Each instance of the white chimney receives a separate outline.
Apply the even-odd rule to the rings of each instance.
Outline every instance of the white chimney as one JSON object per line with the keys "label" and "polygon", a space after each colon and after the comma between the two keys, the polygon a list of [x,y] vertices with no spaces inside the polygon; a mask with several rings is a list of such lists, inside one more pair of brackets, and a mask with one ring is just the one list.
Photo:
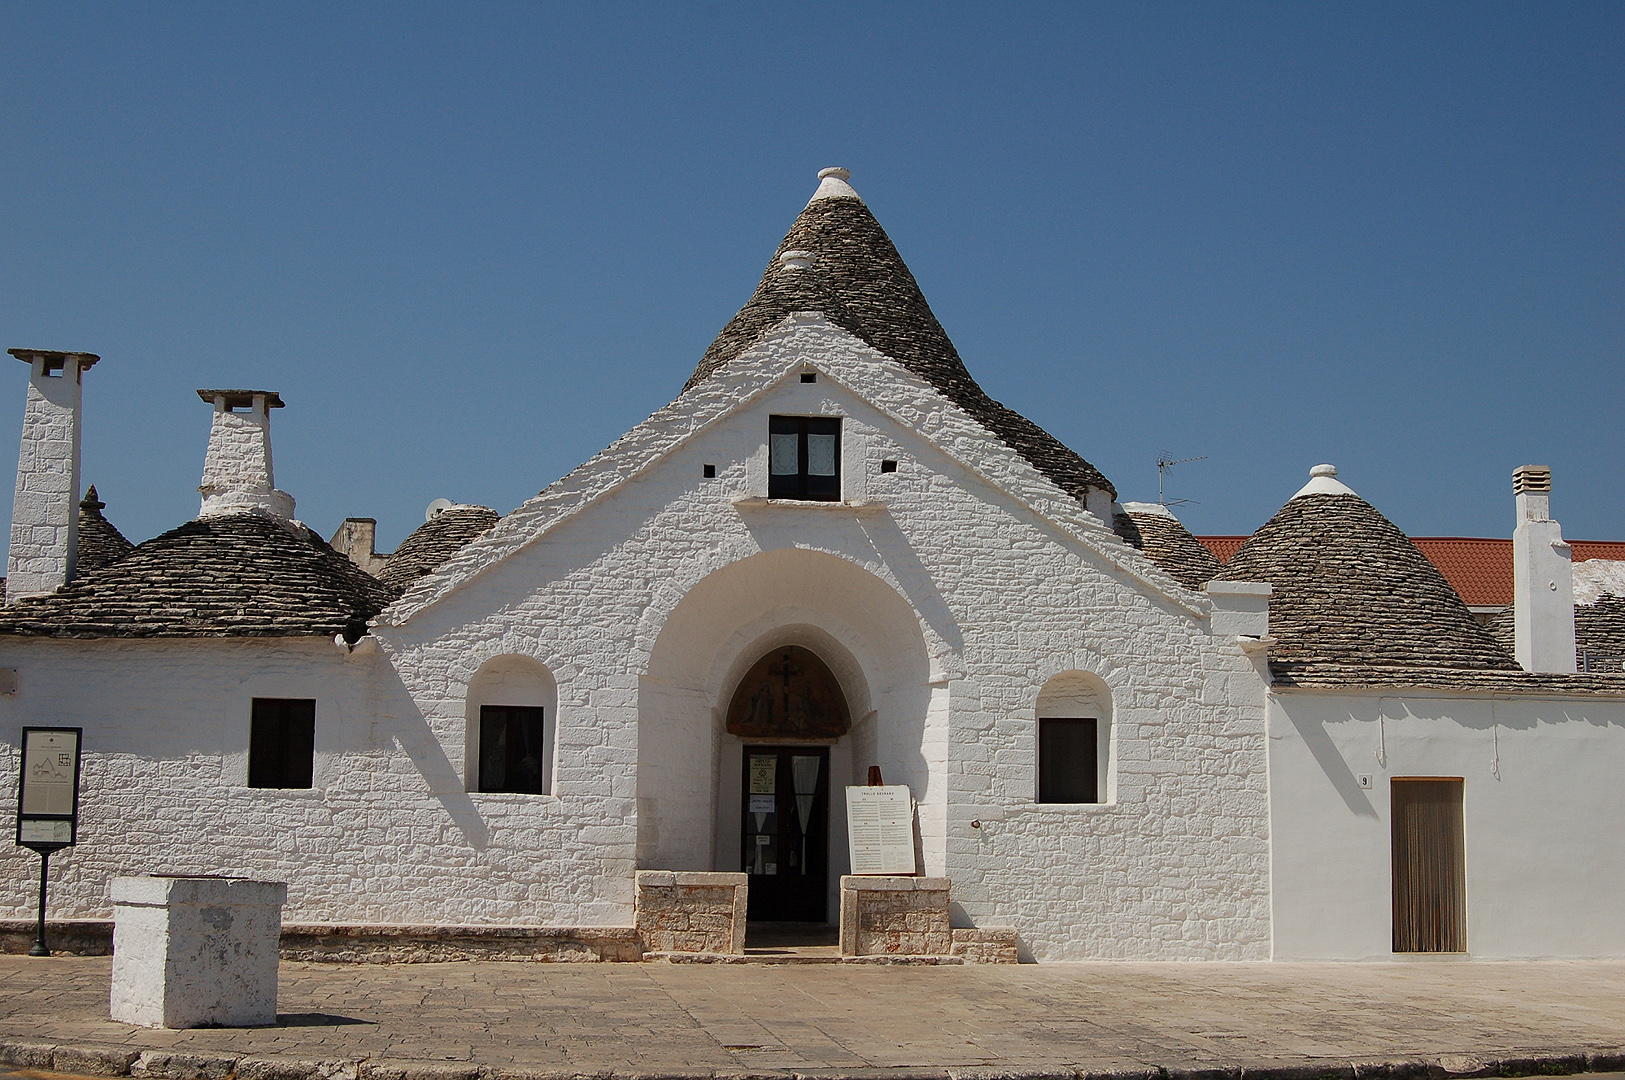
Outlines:
{"label": "white chimney", "polygon": [[1513,538],[1515,655],[1519,665],[1531,672],[1572,673],[1577,671],[1571,548],[1562,538],[1560,525],[1550,517],[1551,468],[1529,465],[1518,467],[1513,473],[1517,520]]}
{"label": "white chimney", "polygon": [[248,512],[286,519],[293,517],[294,498],[274,487],[270,432],[269,409],[285,407],[276,393],[262,390],[223,390],[199,389],[199,398],[214,405],[214,415],[200,490],[202,500],[198,517],[211,517]]}
{"label": "white chimney", "polygon": [[75,576],[81,447],[82,374],[100,360],[96,354],[11,348],[10,353],[31,366],[18,463],[6,585],[6,603],[13,603],[26,597],[50,594]]}

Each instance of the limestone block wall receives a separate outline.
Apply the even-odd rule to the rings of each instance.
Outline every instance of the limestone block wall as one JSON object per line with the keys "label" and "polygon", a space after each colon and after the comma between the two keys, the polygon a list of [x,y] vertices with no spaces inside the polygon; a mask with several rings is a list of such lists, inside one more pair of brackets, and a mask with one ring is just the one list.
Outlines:
{"label": "limestone block wall", "polygon": [[635,927],[644,952],[712,953],[730,955],[744,955],[748,876],[742,873],[707,873],[639,870],[636,875]]}
{"label": "limestone block wall", "polygon": [[[148,869],[289,881],[288,922],[623,927],[633,925],[636,869],[736,870],[722,775],[730,743],[721,721],[734,680],[766,649],[793,639],[819,649],[848,690],[855,728],[830,755],[853,775],[832,777],[832,880],[844,871],[840,790],[875,764],[917,798],[924,872],[953,880],[950,921],[961,928],[1014,927],[1033,958],[1263,958],[1269,954],[1269,863],[1262,682],[1233,641],[1209,635],[1204,598],[1188,594],[916,379],[820,319],[798,320],[521,509],[412,590],[351,654],[327,642],[79,642],[0,640],[0,665],[19,668],[20,694],[0,700],[1,732],[35,721],[85,725],[88,841],[52,863],[61,916],[105,917],[107,876]],[[547,675],[554,741],[548,795],[479,792],[469,695],[482,670],[517,657]],[[1037,805],[1036,700],[1049,679],[1081,670],[1110,692],[1108,799],[1095,805]],[[755,500],[770,414],[842,415],[844,504],[784,505]],[[317,697],[317,784],[311,791],[269,792],[244,788],[249,697]],[[27,866],[15,851],[0,852],[11,915],[25,915]],[[0,786],[15,783],[15,746],[7,746]]]}
{"label": "limestone block wall", "polygon": [[898,955],[949,956],[954,941],[949,916],[949,879],[907,876],[847,876],[841,879],[840,951],[846,956]]}
{"label": "limestone block wall", "polygon": [[9,602],[54,591],[73,575],[77,538],[81,436],[82,382],[77,360],[69,359],[56,376],[46,375],[44,358],[34,356],[25,406],[12,517],[5,596]]}

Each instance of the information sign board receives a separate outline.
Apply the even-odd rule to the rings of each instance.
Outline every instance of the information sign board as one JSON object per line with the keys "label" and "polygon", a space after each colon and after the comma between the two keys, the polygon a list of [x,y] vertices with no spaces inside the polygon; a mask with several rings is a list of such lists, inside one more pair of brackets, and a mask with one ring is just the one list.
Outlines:
{"label": "information sign board", "polygon": [[847,786],[846,793],[851,872],[855,875],[913,875],[916,871],[912,798],[907,785],[885,786]]}
{"label": "information sign board", "polygon": [[82,729],[26,727],[22,731],[16,843],[43,853],[74,844],[76,836]]}

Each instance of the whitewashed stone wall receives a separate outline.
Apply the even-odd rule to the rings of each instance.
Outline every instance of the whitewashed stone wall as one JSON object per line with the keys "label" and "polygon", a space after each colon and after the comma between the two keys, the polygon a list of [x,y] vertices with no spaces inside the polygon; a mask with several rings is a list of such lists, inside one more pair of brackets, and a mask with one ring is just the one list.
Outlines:
{"label": "whitewashed stone wall", "polygon": [[46,359],[37,355],[32,360],[19,453],[6,582],[6,601],[53,592],[73,576],[76,556],[81,447],[82,373],[71,356],[56,376],[45,373]]}
{"label": "whitewashed stone wall", "polygon": [[[813,318],[770,338],[728,378],[715,380],[513,515],[402,603],[378,633],[415,706],[449,750],[463,745],[466,683],[482,662],[510,652],[537,658],[558,680],[558,799],[570,809],[549,834],[550,865],[583,896],[582,918],[630,919],[632,867],[737,870],[728,817],[738,743],[720,729],[731,685],[761,652],[787,640],[813,642],[853,694],[855,730],[844,742],[853,783],[872,762],[919,798],[925,872],[953,878],[958,920],[1016,926],[1035,957],[1263,957],[1268,955],[1268,835],[1261,679],[1233,642],[1208,635],[1203,600],[1180,589],[1034,473],[907,375]],[[1113,690],[1116,802],[1099,806],[1035,806],[1036,695],[1054,674],[1089,671]],[[846,494],[855,507],[736,503],[759,495],[767,417],[772,413],[843,415]],[[529,802],[492,830],[548,817],[549,803]],[[800,383],[796,361],[811,357],[823,374],[817,384]],[[900,461],[897,473],[879,473],[883,457]],[[917,424],[959,457],[910,430]],[[636,477],[616,487],[602,477]]]}
{"label": "whitewashed stone wall", "polygon": [[[353,655],[321,643],[97,643],[0,640],[0,666],[18,666],[24,690],[0,703],[0,722],[81,722],[87,727],[86,844],[62,859],[56,914],[105,915],[105,878],[137,871],[224,873],[290,882],[287,921],[631,926],[635,869],[737,870],[739,743],[721,729],[729,693],[761,651],[793,640],[818,650],[848,689],[855,729],[832,750],[831,894],[846,864],[840,787],[876,764],[918,799],[924,872],[952,879],[956,925],[1013,926],[1034,958],[1265,958],[1269,953],[1269,868],[1263,682],[1232,640],[1208,634],[1208,600],[1182,589],[920,381],[817,318],[797,318],[727,370],[514,513],[402,599]],[[520,657],[544,675],[555,710],[549,795],[479,794],[471,763],[471,686],[479,672]],[[1111,801],[1097,806],[1036,806],[1036,714],[1040,689],[1063,672],[1085,672],[1112,692]],[[784,505],[762,501],[769,413],[843,415],[845,505]],[[303,793],[244,789],[249,697],[317,697],[317,788]],[[27,908],[23,857],[1,860],[17,915]],[[798,380],[810,360],[820,380]]]}
{"label": "whitewashed stone wall", "polygon": [[1625,699],[1549,699],[1416,691],[1404,694],[1278,692],[1269,701],[1270,763],[1274,846],[1274,957],[1278,959],[1391,959],[1391,781],[1397,777],[1462,777],[1463,787],[1468,954],[1478,958],[1603,957],[1625,955],[1625,868],[1620,838],[1625,835],[1625,789],[1618,781],[1619,763],[1625,760]]}

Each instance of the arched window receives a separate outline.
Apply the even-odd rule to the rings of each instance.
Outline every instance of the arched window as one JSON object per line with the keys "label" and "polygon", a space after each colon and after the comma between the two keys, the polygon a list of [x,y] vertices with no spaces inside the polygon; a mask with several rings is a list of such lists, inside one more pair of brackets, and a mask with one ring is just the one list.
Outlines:
{"label": "arched window", "polygon": [[468,692],[467,787],[470,791],[550,794],[552,785],[557,694],[554,680],[543,665],[529,657],[507,655],[485,662],[471,681]]}
{"label": "arched window", "polygon": [[1037,801],[1044,803],[1098,803],[1110,801],[1111,702],[1110,691],[1099,678],[1086,672],[1072,671],[1060,673],[1048,681],[1039,694],[1037,705]]}

